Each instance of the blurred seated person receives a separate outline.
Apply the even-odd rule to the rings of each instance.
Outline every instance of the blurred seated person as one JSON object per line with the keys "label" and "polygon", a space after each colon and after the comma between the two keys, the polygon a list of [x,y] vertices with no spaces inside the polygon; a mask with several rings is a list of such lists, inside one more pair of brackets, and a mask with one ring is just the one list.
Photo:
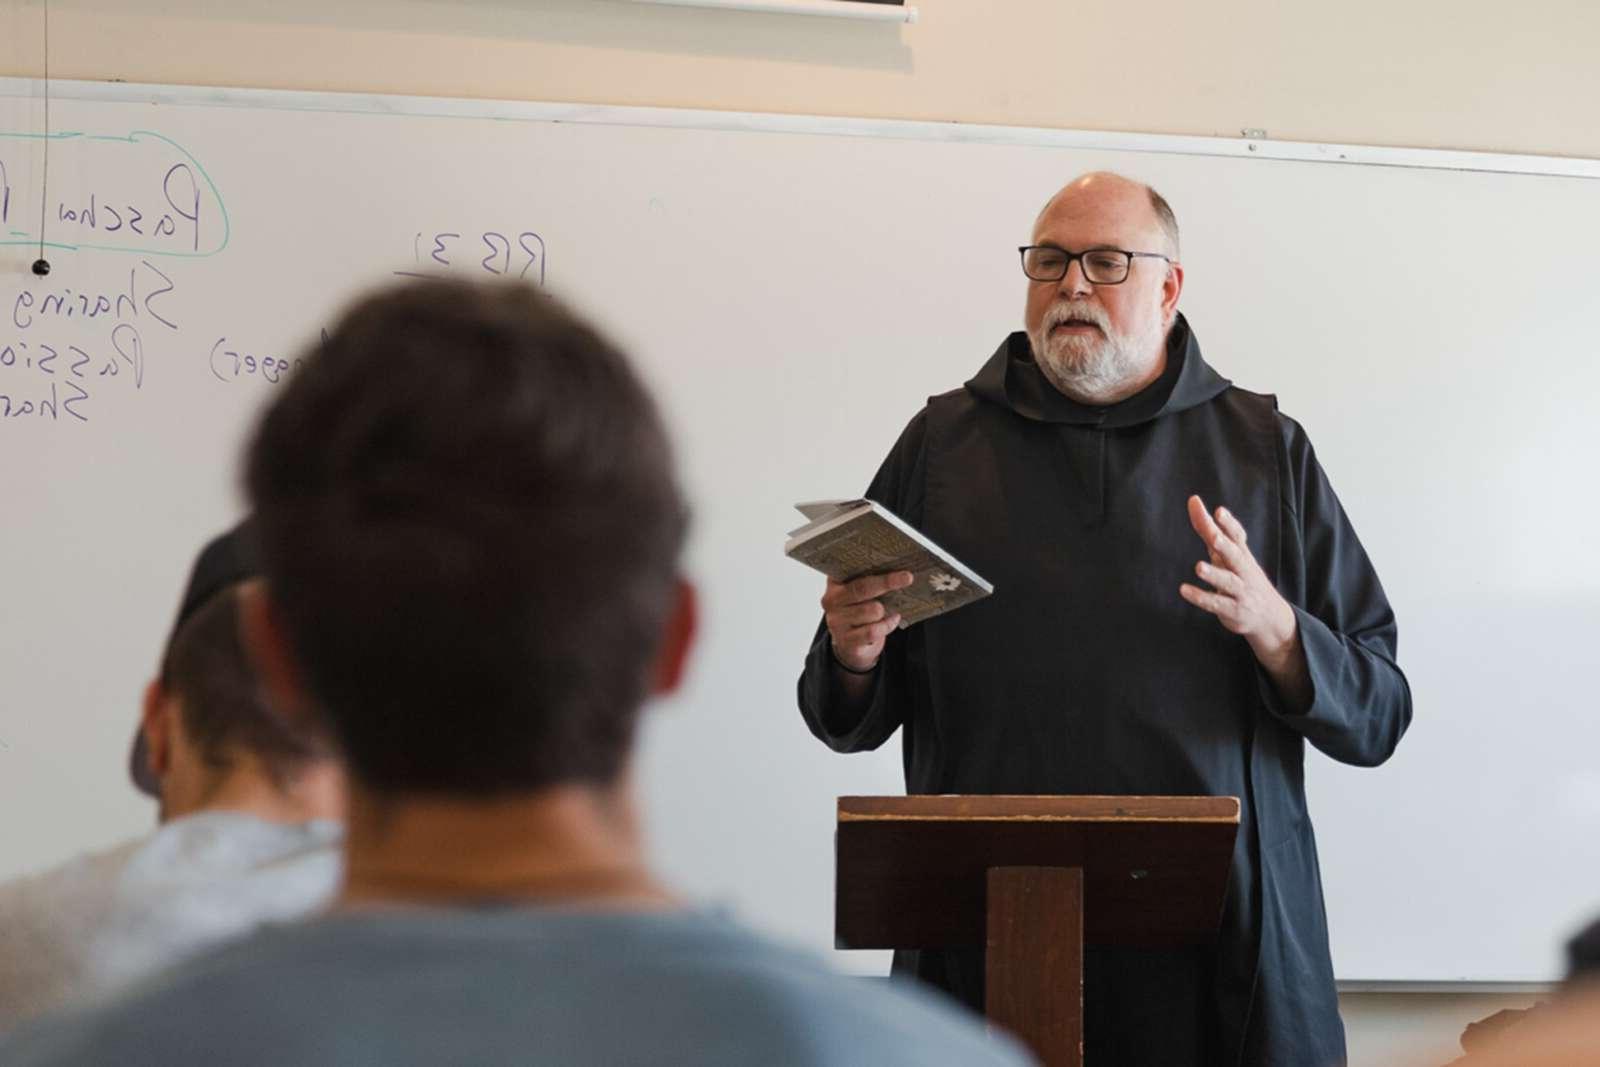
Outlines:
{"label": "blurred seated person", "polygon": [[0,1030],[75,999],[100,994],[271,922],[296,919],[325,907],[338,890],[343,776],[326,745],[269,710],[241,647],[236,610],[241,585],[256,576],[241,527],[208,543],[195,564],[157,675],[147,686],[131,760],[134,784],[159,801],[159,827],[148,835],[0,887]]}

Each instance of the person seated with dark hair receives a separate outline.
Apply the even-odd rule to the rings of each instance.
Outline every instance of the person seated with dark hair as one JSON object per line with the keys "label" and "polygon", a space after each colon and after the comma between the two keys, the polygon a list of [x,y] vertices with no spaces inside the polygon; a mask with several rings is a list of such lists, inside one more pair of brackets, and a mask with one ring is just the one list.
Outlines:
{"label": "person seated with dark hair", "polygon": [[10,1067],[95,1062],[139,1065],[680,1064],[1013,1064],[1025,1061],[1017,1046],[924,994],[845,977],[681,902],[647,869],[629,770],[641,705],[678,687],[696,627],[695,596],[679,570],[687,518],[664,429],[654,404],[623,355],[554,300],[516,284],[480,288],[434,279],[379,292],[349,310],[267,411],[248,450],[246,480],[267,581],[244,598],[246,637],[280,705],[328,730],[351,774],[346,883],[339,911],[295,928],[274,929],[194,963],[102,1009],[21,1033],[0,1055]]}
{"label": "person seated with dark hair", "polygon": [[158,830],[147,836],[0,887],[0,1030],[67,1002],[103,993],[268,923],[296,919],[327,906],[339,886],[343,776],[327,745],[273,713],[262,700],[258,681],[241,648],[236,610],[241,583],[254,580],[257,571],[238,528],[211,541],[197,558],[156,678],[147,685],[129,768],[137,787],[160,801]]}

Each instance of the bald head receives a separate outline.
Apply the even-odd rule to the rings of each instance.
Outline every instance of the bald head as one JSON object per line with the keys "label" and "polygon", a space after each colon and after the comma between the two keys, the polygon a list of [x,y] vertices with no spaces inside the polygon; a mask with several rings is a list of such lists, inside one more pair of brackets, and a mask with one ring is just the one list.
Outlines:
{"label": "bald head", "polygon": [[1099,171],[1082,175],[1061,188],[1041,209],[1034,226],[1035,240],[1047,218],[1060,207],[1079,215],[1111,214],[1153,227],[1159,234],[1159,245],[1148,250],[1162,252],[1175,260],[1180,258],[1179,230],[1175,214],[1166,200],[1151,187],[1113,172]]}

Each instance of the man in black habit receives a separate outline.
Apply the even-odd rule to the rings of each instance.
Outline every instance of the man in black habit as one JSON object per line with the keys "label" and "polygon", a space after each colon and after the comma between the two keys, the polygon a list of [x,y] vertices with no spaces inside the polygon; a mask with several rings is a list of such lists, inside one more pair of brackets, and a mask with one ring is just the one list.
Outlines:
{"label": "man in black habit", "polygon": [[[1314,836],[1303,785],[1305,741],[1345,764],[1378,765],[1392,753],[1412,717],[1409,687],[1396,662],[1396,622],[1378,578],[1299,424],[1278,411],[1273,397],[1237,388],[1210,367],[1178,305],[1184,277],[1172,209],[1151,188],[1103,172],[1076,179],[1047,203],[1020,258],[1028,281],[1024,332],[1012,333],[964,387],[932,398],[908,426],[866,491],[995,583],[995,596],[901,632],[876,597],[911,580],[907,573],[827,584],[822,622],[798,685],[799,704],[812,733],[838,752],[874,749],[901,727],[908,792],[934,794],[1234,795],[1243,806],[1219,944],[1199,951],[1090,950],[1086,956],[1085,1055],[1088,1063],[1318,1067],[1345,1061]],[[913,974],[982,1009],[982,955],[973,952],[897,953],[895,971]]]}

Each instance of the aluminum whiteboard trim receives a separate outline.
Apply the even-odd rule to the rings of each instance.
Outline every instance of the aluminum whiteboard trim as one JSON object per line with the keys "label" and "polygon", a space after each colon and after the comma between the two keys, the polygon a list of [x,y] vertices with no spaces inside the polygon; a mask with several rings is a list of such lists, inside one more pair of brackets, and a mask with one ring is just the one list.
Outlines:
{"label": "aluminum whiteboard trim", "polygon": [[897,4],[861,2],[857,0],[632,0],[632,2],[672,6],[719,9],[762,13],[816,16],[887,22],[916,23],[920,17],[916,6]]}
{"label": "aluminum whiteboard trim", "polygon": [[[139,102],[157,104],[527,121],[565,122],[603,125],[841,136],[954,143],[1059,147],[1126,152],[1228,157],[1433,170],[1515,174],[1600,180],[1600,159],[1484,152],[1104,131],[1073,130],[941,122],[629,106],[260,89],[177,86],[64,80],[51,82],[51,99]],[[0,78],[0,97],[41,97],[41,83],[35,78]]]}
{"label": "aluminum whiteboard trim", "polygon": [[1336,980],[1336,988],[1341,995],[1380,994],[1432,994],[1455,995],[1473,994],[1496,995],[1524,995],[1541,996],[1551,994],[1559,988],[1559,982],[1522,982],[1463,980]]}

